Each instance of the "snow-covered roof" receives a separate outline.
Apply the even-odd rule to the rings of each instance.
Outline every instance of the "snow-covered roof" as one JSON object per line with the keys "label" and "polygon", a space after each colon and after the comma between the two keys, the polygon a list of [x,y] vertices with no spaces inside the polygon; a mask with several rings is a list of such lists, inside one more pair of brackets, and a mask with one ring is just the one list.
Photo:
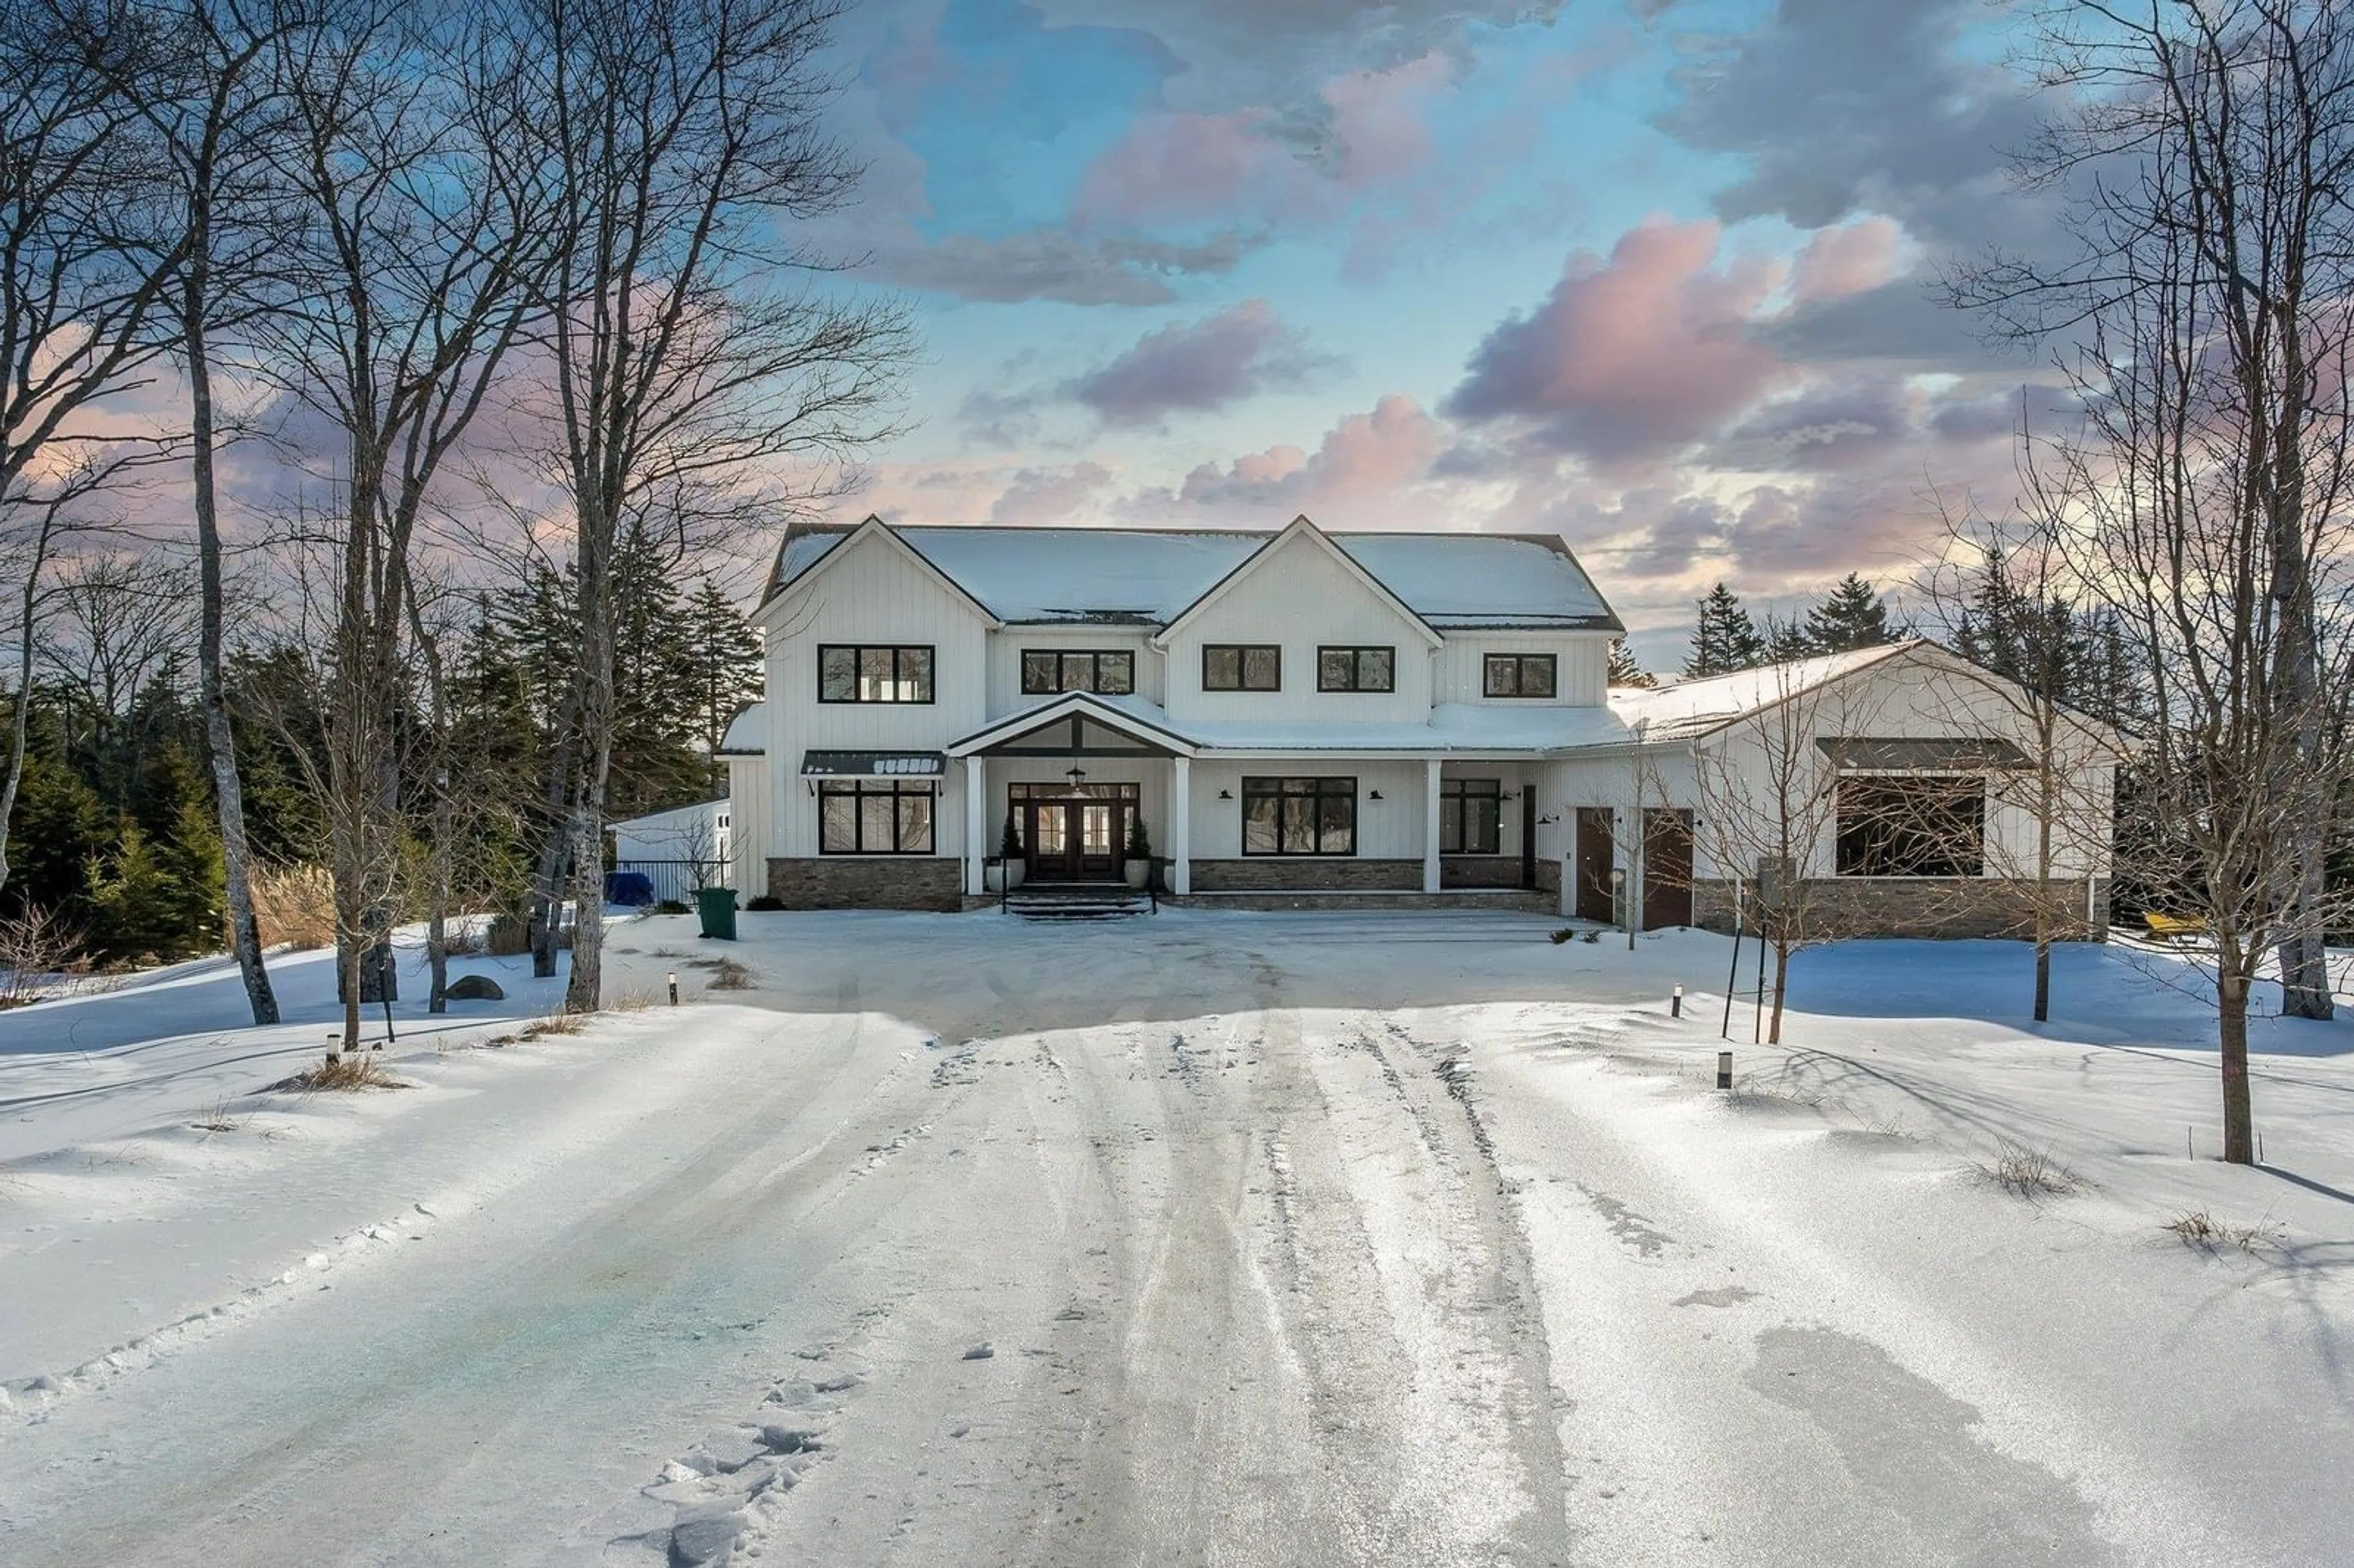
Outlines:
{"label": "snow-covered roof", "polygon": [[1716,676],[1680,681],[1652,688],[1616,687],[1608,692],[1608,705],[1630,735],[1646,742],[1673,741],[1702,736],[1775,705],[1922,646],[1916,639],[1875,647],[1762,666]]}
{"label": "snow-covered roof", "polygon": [[[891,525],[891,532],[1002,622],[1166,625],[1279,534],[1274,530],[1153,530],[1084,527]],[[1406,606],[1437,629],[1500,628],[1622,630],[1621,623],[1558,536],[1433,532],[1429,533],[1332,533],[1331,541]],[[855,529],[843,524],[797,524],[786,533],[769,587],[772,596],[812,568]]]}
{"label": "snow-covered roof", "polygon": [[728,810],[730,798],[723,798],[670,809],[608,824],[611,831],[641,837],[691,830],[710,824],[716,812]]}
{"label": "snow-covered roof", "polygon": [[765,756],[767,727],[764,702],[753,702],[743,709],[730,723],[717,750],[717,756]]}

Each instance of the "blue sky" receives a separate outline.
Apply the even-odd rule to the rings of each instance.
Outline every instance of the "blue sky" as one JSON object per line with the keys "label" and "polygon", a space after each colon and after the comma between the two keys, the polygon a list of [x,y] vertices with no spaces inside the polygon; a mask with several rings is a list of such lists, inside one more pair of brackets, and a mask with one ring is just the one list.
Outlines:
{"label": "blue sky", "polygon": [[860,200],[822,236],[912,309],[925,346],[907,382],[907,432],[870,455],[864,486],[843,508],[917,521],[1277,525],[1301,510],[1330,526],[1508,529],[1566,536],[1660,664],[1678,658],[1690,600],[1721,577],[1755,601],[1794,602],[1851,567],[1896,582],[1939,534],[1935,497],[1999,506],[2011,492],[2010,433],[2035,355],[1990,346],[1938,299],[1938,269],[2000,245],[2051,245],[2052,214],[2014,190],[2004,172],[2039,106],[2002,62],[2013,39],[1982,0],[1594,1],[1550,7],[1512,0],[1365,6],[1344,0],[885,0],[853,10],[840,29],[834,129],[868,168]]}

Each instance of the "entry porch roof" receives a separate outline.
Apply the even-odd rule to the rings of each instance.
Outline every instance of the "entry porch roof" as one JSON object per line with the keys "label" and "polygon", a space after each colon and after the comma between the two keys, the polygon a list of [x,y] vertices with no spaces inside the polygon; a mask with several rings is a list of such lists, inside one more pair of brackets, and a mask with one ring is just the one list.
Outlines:
{"label": "entry porch roof", "polygon": [[1119,732],[1142,750],[1163,756],[1288,757],[1302,755],[1519,756],[1535,758],[1588,747],[1623,743],[1628,738],[1624,723],[1607,708],[1561,707],[1507,708],[1460,703],[1437,705],[1426,722],[1356,722],[1173,720],[1161,705],[1140,697],[1070,692],[1044,701],[956,741],[946,749],[951,757],[986,756],[1021,742],[1062,720],[1079,720]]}

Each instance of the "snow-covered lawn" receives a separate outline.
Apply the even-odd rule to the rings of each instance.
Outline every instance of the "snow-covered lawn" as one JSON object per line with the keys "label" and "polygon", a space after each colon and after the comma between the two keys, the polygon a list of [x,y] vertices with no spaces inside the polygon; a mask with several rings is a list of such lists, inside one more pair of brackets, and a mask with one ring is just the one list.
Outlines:
{"label": "snow-covered lawn", "polygon": [[[405,1003],[386,1060],[408,1087],[328,1097],[263,1092],[318,1054],[334,1010],[323,956],[276,967],[292,1023],[243,1030],[235,973],[207,964],[0,1017],[0,1553],[15,1563],[1974,1563],[2354,1561],[2335,1499],[2354,1455],[2354,1023],[2264,1022],[2254,1086],[2268,1169],[2217,1164],[2212,1030],[2176,959],[2115,948],[2062,951],[2052,1024],[2026,1023],[2027,955],[2013,944],[1852,944],[1801,956],[1783,1049],[1748,1044],[1749,997],[1734,1007],[1736,1092],[1713,1090],[1728,945],[1701,933],[1557,945],[1523,916],[1172,912],[1077,930],[980,915],[741,916],[751,990],[715,991],[688,918],[616,925],[610,987],[656,1005],[521,1040],[558,995],[518,960],[467,959],[510,996],[430,1021]],[[2009,1150],[2046,1157],[2053,1189],[2021,1197],[1990,1178]],[[2163,1227],[2193,1213],[2245,1239],[2190,1246]],[[692,1006],[660,1005],[670,970]]]}

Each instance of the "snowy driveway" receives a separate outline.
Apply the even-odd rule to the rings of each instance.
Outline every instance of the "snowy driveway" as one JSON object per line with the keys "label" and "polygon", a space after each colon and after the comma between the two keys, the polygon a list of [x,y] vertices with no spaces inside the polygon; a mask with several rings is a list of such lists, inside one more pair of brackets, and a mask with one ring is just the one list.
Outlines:
{"label": "snowy driveway", "polygon": [[[897,1563],[928,1564],[2327,1562],[2348,1546],[2311,1505],[2354,1458],[2344,1367],[2349,1248],[2345,1058],[2317,1035],[2258,1092],[2327,1147],[2299,1185],[2209,1166],[2163,1177],[2274,1202],[2300,1253],[2287,1263],[2186,1256],[2140,1212],[2128,1132],[2094,1125],[2076,1158],[2103,1173],[2101,1192],[2031,1206],[1964,1174],[1978,1123],[2038,1130],[2081,1081],[2112,1119],[2203,1104],[2195,1060],[2012,1038],[1989,1024],[1873,1026],[1891,1054],[1868,1064],[1852,1019],[1802,1019],[1839,1050],[1744,1055],[1774,1076],[1730,1103],[1702,1089],[1716,1020],[1665,1018],[1664,985],[1724,961],[1712,938],[1555,948],[1531,920],[1191,915],[1072,932],[983,916],[747,918],[753,990],[601,1022],[587,1035],[402,1060],[417,1088],[251,1117],[196,1139],[155,1133],[23,1165],[0,1209],[23,1213],[0,1276],[0,1358],[19,1409],[0,1414],[0,1556],[13,1563]],[[652,987],[695,946],[670,921],[617,929],[625,984]],[[109,1362],[116,1319],[150,1328],[200,1314]],[[289,1224],[311,1240],[217,1279],[224,1252],[260,1256]],[[11,1279],[40,1297],[38,1324],[6,1302]]]}

